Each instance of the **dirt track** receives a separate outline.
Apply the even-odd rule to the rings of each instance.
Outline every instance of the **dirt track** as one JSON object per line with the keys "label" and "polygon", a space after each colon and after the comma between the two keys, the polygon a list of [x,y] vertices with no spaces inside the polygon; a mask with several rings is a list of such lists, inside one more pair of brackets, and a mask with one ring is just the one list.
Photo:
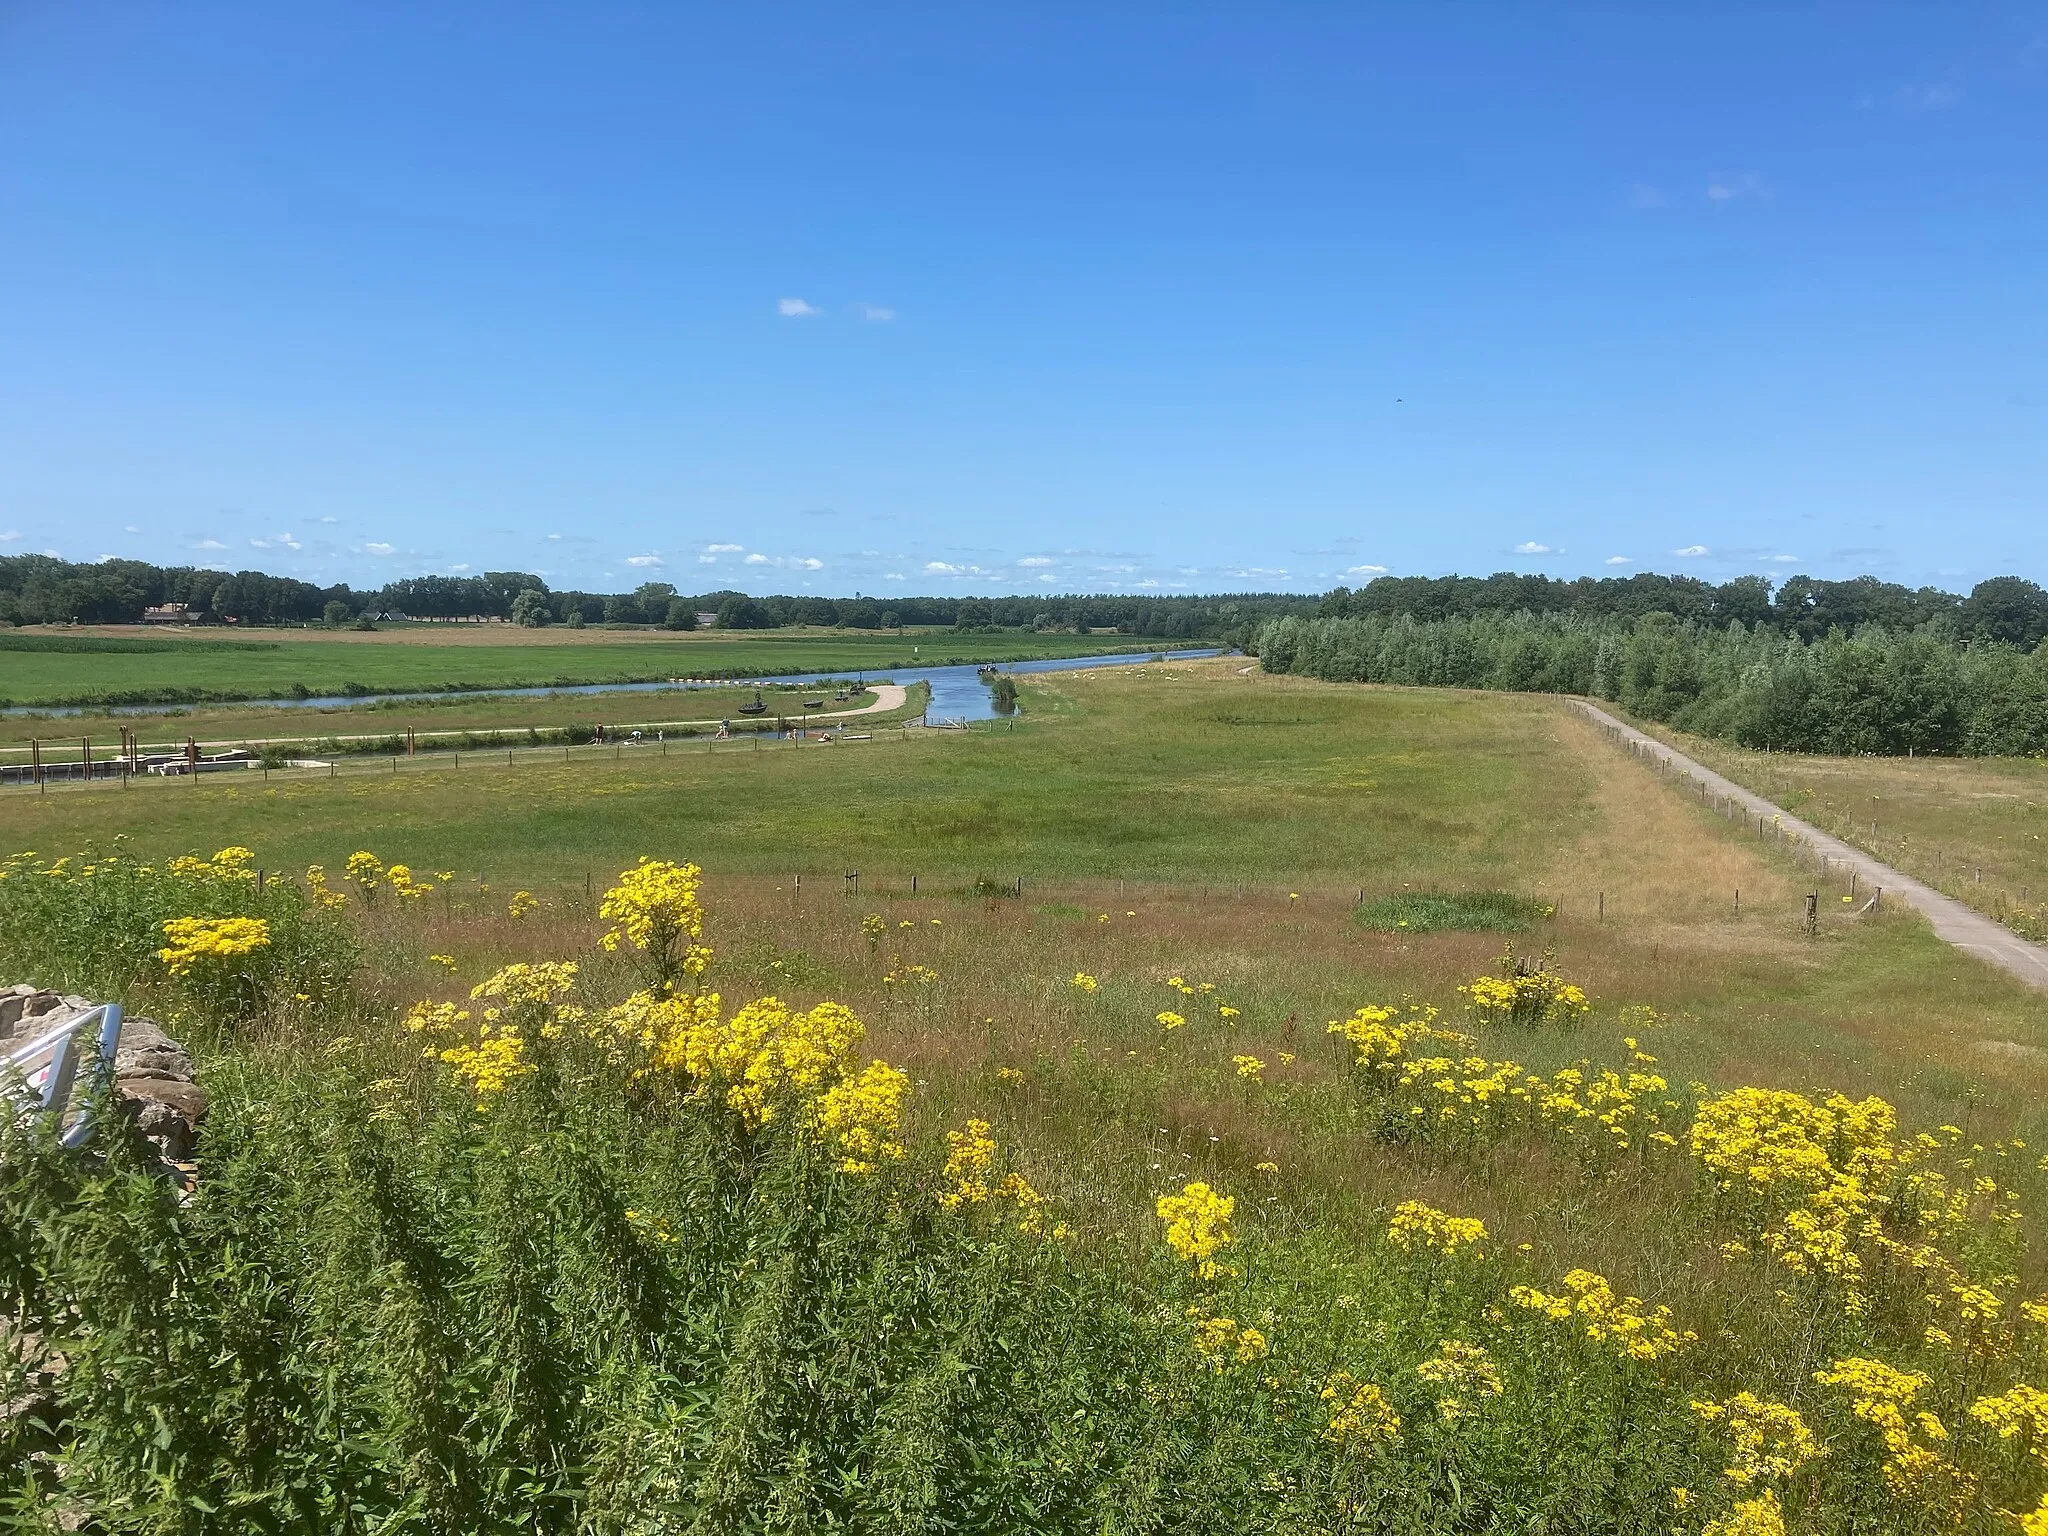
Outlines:
{"label": "dirt track", "polygon": [[1860,881],[1879,889],[1885,901],[1901,901],[1925,916],[1939,938],[2043,991],[2048,991],[2048,950],[2029,942],[2002,925],[1805,822],[1582,699],[1574,702],[1593,720],[1648,759],[1664,763],[1719,798],[1744,808],[1752,817],[1767,818],[1832,867],[1856,871]]}

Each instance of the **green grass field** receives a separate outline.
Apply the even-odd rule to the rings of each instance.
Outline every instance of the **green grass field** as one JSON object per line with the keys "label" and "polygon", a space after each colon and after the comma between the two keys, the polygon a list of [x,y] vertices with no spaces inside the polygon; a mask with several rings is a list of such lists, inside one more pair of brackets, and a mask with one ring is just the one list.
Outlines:
{"label": "green grass field", "polygon": [[[327,1083],[352,1050],[368,1053],[351,1082],[414,1082],[419,1048],[387,1021],[415,998],[451,998],[508,961],[575,958],[586,997],[610,1000],[630,985],[620,961],[599,949],[594,897],[643,854],[702,864],[714,986],[729,1003],[772,992],[799,1006],[833,998],[868,1022],[865,1045],[915,1084],[908,1137],[927,1147],[979,1115],[1104,1273],[1149,1274],[1153,1200],[1196,1178],[1235,1193],[1251,1242],[1241,1275],[1187,1295],[1162,1282],[1157,1317],[1228,1306],[1288,1342],[1338,1338],[1409,1382],[1401,1460],[1357,1464],[1363,1483],[1428,1509],[1400,1530],[1451,1529],[1471,1508],[1426,1470],[1444,1455],[1512,1529],[1550,1477],[1508,1446],[1532,1435],[1566,1466],[1669,1465],[1636,1520],[1578,1492],[1559,1528],[1665,1530],[1675,1522],[1665,1482],[1723,1512],[1744,1490],[1713,1489],[1718,1442],[1685,1403],[1749,1388],[1833,1427],[1827,1483],[1786,1483],[1803,1531],[1921,1531],[1924,1509],[1853,1502],[1878,1477],[1864,1425],[1813,1386],[1829,1352],[1879,1351],[1944,1383],[1928,1400],[1962,1434],[1968,1391],[2021,1365],[1945,1364],[1904,1299],[1846,1313],[1833,1281],[1793,1278],[1687,1162],[1682,1139],[1609,1157],[1519,1129],[1411,1122],[1400,1096],[1362,1088],[1326,1024],[1368,1004],[1425,1003],[1475,1039],[1411,1089],[1427,1103],[1504,1060],[1530,1071],[1655,1070],[1678,1106],[1739,1085],[1884,1097],[1909,1133],[1950,1123],[1966,1145],[2048,1138],[2048,1024],[2038,996],[1939,943],[1909,914],[1858,920],[1828,890],[1818,936],[1802,930],[1808,875],[1655,778],[1554,697],[1330,685],[1255,673],[1234,658],[1030,677],[1018,720],[966,733],[889,733],[861,745],[531,755],[350,774],[0,792],[0,843],[53,856],[113,840],[151,860],[242,844],[267,870],[339,869],[354,849],[453,877],[421,902],[349,906],[367,948],[360,1019],[224,1050],[222,1081]],[[1514,1332],[1506,1279],[1549,1285],[1579,1267],[1665,1306],[1701,1341],[1628,1383]],[[1435,1410],[1414,1395],[1414,1360],[1453,1328],[1484,1331],[1508,1360],[1516,1420],[1461,1450],[1425,1434]],[[1508,940],[1586,989],[1587,1015],[1531,1027],[1473,1019],[1459,986],[1499,967]],[[1483,1282],[1440,1260],[1408,1279],[1386,1279],[1388,1210],[1412,1199],[1483,1219],[1493,1248]],[[2038,1256],[1991,1245],[1966,1255],[2011,1307],[2048,1279]],[[1293,1379],[1276,1365],[1275,1386],[1210,1406],[1194,1441],[1288,1418],[1259,1395]],[[1997,1143],[1984,1162],[2030,1211],[2048,1191],[2032,1160]],[[507,916],[513,890],[537,894],[538,913]],[[2009,1457],[2000,1490],[2027,1485],[2026,1465]],[[1380,1297],[1352,1331],[1353,1292]],[[1249,1500],[1300,1490],[1292,1472]],[[507,1130],[513,1150],[557,1131]],[[1357,1529],[1322,1515],[1289,1529]],[[713,1268],[745,1276],[736,1249]]]}
{"label": "green grass field", "polygon": [[1727,777],[1767,797],[1799,817],[1965,903],[2038,938],[2048,939],[2048,762],[2029,759],[1845,758],[1750,751],[1649,725],[1648,730]]}
{"label": "green grass field", "polygon": [[[1103,910],[1134,889],[1220,925],[1318,937],[1269,965],[1279,1013],[1317,1018],[1360,988],[1410,990],[1450,1003],[1451,980],[1499,949],[1494,932],[1386,933],[1351,917],[1360,890],[1375,902],[1417,893],[1506,891],[1560,908],[1524,944],[1555,943],[1569,970],[1595,978],[1598,990],[1693,1016],[1682,1054],[1701,1074],[1811,1076],[1816,1053],[1846,1083],[1991,1097],[2017,1113],[2025,1086],[2048,1082],[1997,1042],[2048,1048],[2036,1005],[2015,985],[1940,946],[1909,918],[1859,926],[1827,891],[1828,936],[1813,945],[1800,935],[1808,877],[1641,772],[1553,698],[1346,687],[1242,674],[1220,660],[1034,677],[1019,722],[967,733],[884,733],[874,741],[821,749],[741,743],[662,755],[601,749],[445,760],[256,781],[240,775],[0,794],[0,841],[51,851],[120,833],[151,857],[243,843],[269,868],[338,863],[360,842],[415,865],[571,893],[646,854],[692,858],[751,902],[797,873],[835,891],[857,870],[867,892],[956,891],[978,880],[1025,881],[1027,896]],[[1909,1021],[1925,1012],[1945,1021],[1934,1037]]]}
{"label": "green grass field", "polygon": [[[252,705],[189,706],[160,714],[120,716],[119,722],[137,731],[138,751],[181,750],[189,736],[211,751],[219,747],[298,744],[306,755],[320,756],[333,739],[360,744],[365,737],[384,743],[414,729],[423,750],[481,745],[491,735],[602,724],[613,734],[728,718],[744,726],[749,719],[736,711],[754,695],[730,688],[681,688],[643,692],[501,696],[449,695],[426,698],[369,699],[336,706],[269,708]],[[0,763],[28,762],[31,740],[39,741],[44,763],[77,761],[88,743],[97,761],[117,750],[119,738],[109,717],[63,718],[30,714],[0,717]],[[870,691],[837,703],[828,689],[770,683],[760,691],[768,712],[758,719],[771,724],[778,713],[791,718],[807,717],[802,701],[822,697],[833,712],[860,707],[875,700]],[[912,685],[904,707],[860,716],[847,727],[861,730],[919,714],[930,693],[927,684]]]}
{"label": "green grass field", "polygon": [[1148,648],[1126,637],[1013,633],[959,634],[946,630],[893,633],[832,630],[796,630],[750,633],[583,630],[421,625],[376,631],[276,630],[224,637],[221,632],[23,631],[17,643],[29,646],[76,644],[80,650],[11,649],[0,634],[0,700],[13,706],[222,701],[331,695],[648,681],[697,676],[730,677],[849,670],[883,673],[893,667],[1080,656]]}

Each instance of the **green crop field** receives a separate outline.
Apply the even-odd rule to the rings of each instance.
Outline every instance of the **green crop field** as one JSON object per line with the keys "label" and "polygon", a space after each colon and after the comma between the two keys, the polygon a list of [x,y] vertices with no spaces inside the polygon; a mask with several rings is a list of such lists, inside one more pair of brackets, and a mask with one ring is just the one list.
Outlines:
{"label": "green crop field", "polygon": [[[622,1531],[637,1500],[709,1530],[759,1529],[746,1511],[779,1499],[789,1525],[941,1529],[872,1510],[977,1506],[979,1529],[1396,1530],[1683,1530],[1775,1509],[1798,1531],[1926,1531],[1930,1501],[1982,1531],[2040,1496],[2041,1475],[1971,1406],[2027,1378],[2039,1346],[2019,1306],[2048,1280],[2012,1214],[2038,1205],[2048,1031],[2040,1001],[1897,914],[1859,920],[1827,890],[1820,932],[1804,932],[1805,873],[1661,782],[1553,697],[1332,685],[1255,673],[1234,658],[1024,678],[1020,717],[968,732],[882,731],[865,744],[529,754],[348,773],[0,791],[0,844],[39,852],[0,879],[0,955],[12,972],[112,992],[183,1020],[219,1097],[192,1216],[127,1216],[135,1245],[184,1220],[198,1257],[161,1262],[186,1306],[185,1402],[221,1372],[278,1373],[277,1444],[238,1461],[199,1408],[152,1442],[142,1392],[100,1405],[75,1486],[257,1496],[286,1511],[350,1477],[380,1509],[402,1491],[499,1522],[557,1498]],[[631,1000],[652,961],[623,928],[641,856],[700,864],[705,975],[670,971],[688,1005]],[[153,948],[180,902],[270,915],[274,960],[171,975]],[[1898,1454],[1825,1374],[1852,1358],[1919,1372],[1916,1483],[1886,1482]],[[123,1350],[149,1352],[90,1255],[108,1251],[100,1221],[36,1208],[70,1290]],[[500,970],[536,960],[575,962],[573,1015]],[[270,875],[124,872],[237,845]],[[1483,976],[1515,991],[1508,942],[1526,964],[1527,1015],[1481,1006]],[[843,1002],[862,1023],[852,1044],[834,1014],[735,1012],[768,993],[797,1010]],[[789,1064],[831,1060],[844,1088],[803,1099]],[[335,913],[307,905],[306,865],[347,898]],[[895,1136],[850,1155],[840,1126],[871,1123]],[[322,1396],[282,1385],[333,1350]],[[407,876],[344,880],[359,849]],[[536,1471],[515,1487],[484,1470],[514,1455]],[[431,1473],[396,1448],[448,1443]],[[1777,1462],[1744,1462],[1752,1420]]]}
{"label": "green crop field", "polygon": [[276,630],[224,637],[221,630],[166,632],[37,630],[0,633],[0,701],[14,706],[227,701],[269,698],[649,681],[698,676],[731,677],[850,670],[884,673],[892,667],[1081,656],[1152,648],[1126,637],[1061,634],[795,630],[743,633],[538,629],[497,626],[413,625],[374,631]]}

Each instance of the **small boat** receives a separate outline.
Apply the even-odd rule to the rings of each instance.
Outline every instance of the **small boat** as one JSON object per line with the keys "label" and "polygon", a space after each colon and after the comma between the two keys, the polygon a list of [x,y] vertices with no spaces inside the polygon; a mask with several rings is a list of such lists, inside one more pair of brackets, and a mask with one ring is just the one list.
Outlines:
{"label": "small boat", "polygon": [[803,701],[802,707],[807,710],[814,709],[823,709],[825,702],[823,698]]}
{"label": "small boat", "polygon": [[849,697],[848,692],[843,689],[833,694],[833,702],[845,703]]}
{"label": "small boat", "polygon": [[759,715],[766,713],[766,706],[761,697],[758,687],[751,702],[738,707],[737,712],[744,715]]}

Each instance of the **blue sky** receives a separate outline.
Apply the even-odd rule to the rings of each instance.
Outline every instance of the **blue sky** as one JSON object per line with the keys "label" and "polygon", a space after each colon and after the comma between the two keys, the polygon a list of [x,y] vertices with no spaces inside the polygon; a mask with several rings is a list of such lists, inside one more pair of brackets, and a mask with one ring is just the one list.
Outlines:
{"label": "blue sky", "polygon": [[0,549],[250,567],[361,585],[428,570],[534,569],[557,585],[816,592],[1318,589],[1378,573],[1860,573],[1960,587],[2001,571],[2048,577],[2048,7],[1917,5],[790,7],[138,4],[12,0],[0,6]]}

